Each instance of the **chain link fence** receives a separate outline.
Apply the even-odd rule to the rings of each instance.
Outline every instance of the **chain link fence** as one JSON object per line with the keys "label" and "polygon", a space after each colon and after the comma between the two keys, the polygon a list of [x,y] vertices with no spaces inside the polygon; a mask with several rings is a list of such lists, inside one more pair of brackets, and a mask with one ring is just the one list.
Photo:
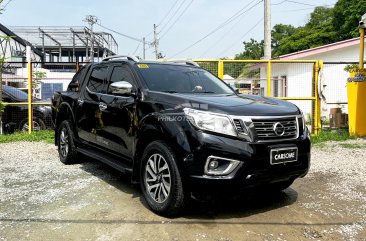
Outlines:
{"label": "chain link fence", "polygon": [[[51,117],[51,99],[55,91],[67,90],[66,89],[76,71],[77,67],[77,63],[51,63],[33,62],[30,69],[26,62],[10,62],[6,64],[2,74],[2,98],[5,105],[5,108],[1,116],[1,132],[7,134],[17,131],[29,131],[29,120],[32,115],[32,129],[36,131],[44,129],[49,129],[53,128]],[[31,75],[32,82],[30,87],[28,80]],[[31,97],[29,98],[29,92]]]}
{"label": "chain link fence", "polygon": [[[322,69],[320,78],[318,78],[320,64],[316,61],[278,61],[250,60],[195,60],[199,65],[222,79],[231,86],[239,91],[239,93],[274,97],[290,101],[299,106],[304,113],[308,124],[314,134],[320,127],[320,103],[318,96],[318,81],[321,81],[320,86],[326,86],[322,91],[325,100],[321,108],[322,123],[325,127],[332,126],[330,122],[332,118],[330,109],[335,109],[347,115],[347,93],[346,86],[348,75],[344,68],[348,63],[325,62]],[[55,91],[65,90],[77,70],[77,63],[51,63],[33,62],[31,75],[33,80],[31,92],[32,98],[33,130],[52,128],[50,101]],[[3,131],[9,133],[19,130],[28,131],[28,68],[26,62],[12,62],[6,64],[2,74],[3,82],[3,101],[7,105],[2,115]]]}
{"label": "chain link fence", "polygon": [[358,64],[358,62],[324,62],[321,79],[322,80],[321,84],[324,88],[322,93],[324,97],[324,101],[322,103],[322,128],[348,128],[348,109],[347,86],[347,80],[350,76],[349,72],[345,71],[345,68],[347,65]]}
{"label": "chain link fence", "polygon": [[318,81],[319,67],[318,61],[276,61],[254,60],[219,60],[213,61],[197,60],[196,62],[202,67],[217,75],[233,88],[242,94],[260,95],[266,97],[274,97],[290,101],[295,104],[303,111],[308,125],[312,132],[316,135],[320,127],[320,110],[317,85]]}

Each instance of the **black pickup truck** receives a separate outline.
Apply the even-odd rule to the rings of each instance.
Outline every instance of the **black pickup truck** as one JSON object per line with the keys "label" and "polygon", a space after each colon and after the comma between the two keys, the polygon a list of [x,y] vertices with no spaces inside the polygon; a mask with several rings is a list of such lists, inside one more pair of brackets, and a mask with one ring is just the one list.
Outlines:
{"label": "black pickup truck", "polygon": [[104,59],[101,63],[91,63],[81,68],[74,76],[66,92],[56,92],[52,100],[53,108],[52,118],[55,124],[55,143],[58,147],[60,159],[65,164],[75,163],[78,152],[97,159],[124,173],[131,174],[132,183],[140,183],[143,194],[150,208],[155,212],[162,215],[171,215],[181,210],[191,194],[203,191],[221,192],[229,189],[266,188],[273,190],[282,190],[290,186],[294,180],[307,174],[310,164],[310,142],[309,133],[304,123],[304,118],[299,108],[289,102],[273,98],[238,94],[221,80],[195,63],[189,61],[184,63],[141,61],[129,56],[115,56]]}

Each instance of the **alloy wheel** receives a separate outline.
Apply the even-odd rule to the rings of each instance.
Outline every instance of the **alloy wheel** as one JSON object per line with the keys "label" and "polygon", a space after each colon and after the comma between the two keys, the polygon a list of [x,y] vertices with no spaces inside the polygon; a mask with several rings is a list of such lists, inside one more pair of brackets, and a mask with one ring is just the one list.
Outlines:
{"label": "alloy wheel", "polygon": [[167,162],[162,155],[158,154],[152,154],[148,160],[145,166],[144,180],[146,189],[147,192],[154,201],[158,203],[162,203],[167,200],[169,196],[171,187],[171,175],[169,166]]}
{"label": "alloy wheel", "polygon": [[67,129],[65,127],[61,129],[60,136],[60,154],[64,157],[66,157],[68,155],[69,149],[69,139]]}

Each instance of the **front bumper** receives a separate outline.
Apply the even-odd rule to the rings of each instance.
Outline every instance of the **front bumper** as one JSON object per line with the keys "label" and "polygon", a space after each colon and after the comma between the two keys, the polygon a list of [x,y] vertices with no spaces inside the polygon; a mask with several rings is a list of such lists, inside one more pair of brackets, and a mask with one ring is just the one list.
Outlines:
{"label": "front bumper", "polygon": [[[242,140],[200,132],[195,138],[195,147],[189,157],[184,160],[185,177],[189,186],[192,191],[207,191],[214,190],[216,191],[233,189],[237,190],[261,186],[271,183],[293,180],[300,177],[304,177],[308,172],[310,165],[310,140],[306,133],[295,140],[278,142],[264,143],[250,143]],[[213,176],[204,174],[204,166],[208,157],[212,155],[240,161],[242,163],[231,173],[224,176]],[[286,147],[298,147],[298,156],[297,161],[274,165],[270,165],[270,152],[271,148]]]}

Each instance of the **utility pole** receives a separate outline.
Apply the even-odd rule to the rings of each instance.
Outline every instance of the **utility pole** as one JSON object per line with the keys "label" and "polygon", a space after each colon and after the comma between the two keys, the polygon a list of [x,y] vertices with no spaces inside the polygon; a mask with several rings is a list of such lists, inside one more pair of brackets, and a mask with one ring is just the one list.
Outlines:
{"label": "utility pole", "polygon": [[270,6],[271,4],[270,0],[264,0],[264,59],[271,59],[271,10]]}
{"label": "utility pole", "polygon": [[143,38],[143,58],[145,61],[146,57],[146,41],[144,36]]}
{"label": "utility pole", "polygon": [[155,49],[154,51],[156,58],[156,59],[160,59],[164,57],[160,51],[159,53],[159,42],[157,30],[157,27],[154,23],[154,40],[152,44],[153,45]]}
{"label": "utility pole", "polygon": [[159,53],[158,49],[159,41],[157,35],[157,27],[154,23],[153,28],[154,26],[154,39],[153,43],[155,50],[154,50],[156,58],[157,59],[159,59]]}
{"label": "utility pole", "polygon": [[90,48],[90,54],[89,58],[90,62],[94,62],[94,38],[93,25],[98,22],[98,18],[95,16],[91,15],[87,15],[85,19],[83,20],[89,24],[90,32],[91,41]]}

